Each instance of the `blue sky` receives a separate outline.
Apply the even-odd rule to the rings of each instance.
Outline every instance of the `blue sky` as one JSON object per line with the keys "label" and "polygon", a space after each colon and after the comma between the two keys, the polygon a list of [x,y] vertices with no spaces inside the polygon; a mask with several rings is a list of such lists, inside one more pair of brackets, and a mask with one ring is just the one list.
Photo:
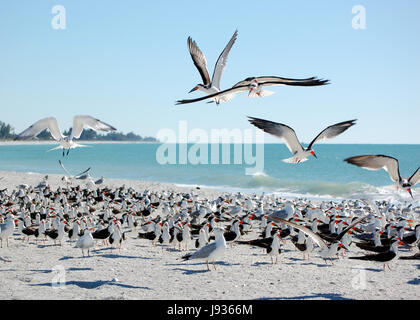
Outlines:
{"label": "blue sky", "polygon": [[[0,2],[0,90],[1,120],[12,124],[18,132],[42,117],[56,116],[62,129],[70,128],[74,114],[89,114],[113,125],[121,131],[153,136],[162,128],[178,129],[178,121],[187,120],[189,128],[216,129],[250,129],[246,115],[268,119],[293,126],[301,140],[307,142],[328,125],[351,119],[358,119],[358,124],[330,143],[420,143],[420,41],[420,2],[416,0],[398,1],[309,1],[305,0],[259,1],[143,1],[21,0]],[[201,79],[188,53],[187,37],[192,36],[206,56],[211,74],[217,58],[236,28],[240,34],[231,51],[221,86],[226,88],[249,76],[274,75],[295,78],[315,76],[331,80],[331,84],[323,87],[272,87],[274,95],[261,99],[248,99],[244,93],[218,107],[203,102],[181,106],[174,106],[175,100],[202,96],[199,92],[187,94]],[[366,7],[366,30],[352,29],[352,8],[355,4]],[[51,27],[54,5],[63,5],[66,10],[66,30],[56,30]],[[282,142],[265,134],[265,142]]]}

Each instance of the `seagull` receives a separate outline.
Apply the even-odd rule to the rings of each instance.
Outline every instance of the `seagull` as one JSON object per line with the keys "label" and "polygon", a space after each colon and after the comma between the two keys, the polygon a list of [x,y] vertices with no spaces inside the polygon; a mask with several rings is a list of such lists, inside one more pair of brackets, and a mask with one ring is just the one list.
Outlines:
{"label": "seagull", "polygon": [[[206,59],[204,55],[195,42],[189,36],[187,41],[190,54],[194,63],[200,74],[203,82],[203,84],[198,84],[188,93],[198,90],[205,92],[207,95],[220,92],[220,82],[222,74],[226,66],[227,58],[232,47],[237,38],[238,31],[236,30],[228,43],[220,55],[215,65],[213,73],[212,80],[210,80],[209,73],[207,67],[207,63]],[[233,98],[233,95],[229,95],[225,95],[219,96],[213,99],[217,104],[228,101]]]}
{"label": "seagull", "polygon": [[214,227],[213,231],[215,235],[215,241],[208,244],[191,254],[192,253],[182,256],[183,261],[187,260],[198,259],[205,260],[207,265],[207,269],[210,271],[209,267],[208,262],[212,260],[215,271],[216,269],[214,261],[220,256],[224,253],[227,248],[226,242],[224,236],[224,229],[220,227]]}
{"label": "seagull", "polygon": [[268,133],[280,138],[284,139],[288,148],[293,155],[293,157],[283,160],[283,162],[290,163],[298,163],[306,161],[308,156],[312,155],[317,158],[312,147],[315,143],[325,139],[333,138],[342,133],[355,124],[355,120],[344,121],[330,126],[319,133],[305,149],[298,140],[295,131],[289,126],[279,123],[252,117],[248,117],[250,123]]}
{"label": "seagull", "polygon": [[249,77],[237,83],[230,88],[218,92],[212,93],[206,96],[194,99],[177,100],[176,105],[193,103],[209,99],[216,99],[219,97],[224,97],[227,95],[232,99],[234,95],[243,92],[248,92],[248,97],[252,98],[268,96],[275,93],[261,88],[265,86],[283,85],[294,86],[319,86],[328,84],[328,80],[321,80],[314,77],[303,79],[294,79],[271,76],[262,76],[258,77]]}
{"label": "seagull", "polygon": [[343,161],[369,170],[376,170],[383,169],[387,171],[392,181],[396,183],[397,189],[402,189],[407,191],[414,200],[411,188],[420,181],[420,167],[416,170],[412,176],[408,178],[401,178],[399,171],[399,163],[397,159],[386,155],[362,155],[348,158]]}
{"label": "seagull", "polygon": [[81,249],[82,251],[83,257],[85,256],[83,251],[87,249],[88,253],[88,257],[90,255],[89,252],[91,248],[95,245],[95,241],[94,240],[91,232],[95,229],[94,228],[90,228],[85,230],[82,236],[78,239],[76,243],[76,247]]}
{"label": "seagull", "polygon": [[109,132],[110,131],[115,131],[116,129],[110,125],[103,122],[88,115],[76,115],[73,119],[73,127],[69,136],[64,136],[61,132],[55,117],[49,117],[41,119],[19,134],[15,139],[33,138],[46,129],[48,129],[54,139],[60,143],[60,145],[50,150],[62,148],[63,150],[63,156],[65,155],[64,150],[67,149],[67,156],[69,153],[70,149],[78,147],[84,147],[85,145],[78,144],[72,139],[79,139],[84,128],[87,127],[97,131]]}

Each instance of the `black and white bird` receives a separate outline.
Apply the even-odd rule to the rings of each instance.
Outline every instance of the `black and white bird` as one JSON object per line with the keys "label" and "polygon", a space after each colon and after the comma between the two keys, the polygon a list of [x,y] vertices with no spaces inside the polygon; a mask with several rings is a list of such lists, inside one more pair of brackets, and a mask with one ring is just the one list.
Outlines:
{"label": "black and white bird", "polygon": [[391,244],[390,249],[384,252],[373,254],[366,255],[362,256],[357,256],[349,257],[349,259],[354,259],[359,260],[370,261],[376,263],[383,264],[383,269],[385,272],[385,266],[387,265],[389,270],[391,270],[390,266],[389,268],[389,263],[398,257],[398,247],[399,245],[403,245],[404,243],[398,239],[394,240],[393,240]]}
{"label": "black and white bird", "polygon": [[177,100],[176,105],[187,104],[201,101],[209,99],[219,99],[222,97],[228,96],[230,101],[236,94],[243,92],[248,92],[248,97],[252,98],[268,96],[275,93],[262,88],[266,86],[282,85],[295,86],[320,86],[328,84],[328,80],[322,80],[314,77],[303,79],[293,79],[274,76],[261,76],[259,77],[249,77],[241,81],[240,81],[230,88],[218,92],[212,93],[206,96],[194,99]]}
{"label": "black and white bird", "polygon": [[279,123],[252,117],[248,117],[251,124],[272,135],[284,139],[287,147],[293,155],[291,158],[285,159],[282,161],[289,163],[299,163],[309,160],[307,159],[311,154],[316,158],[315,152],[312,147],[315,143],[325,139],[333,138],[342,133],[355,124],[355,120],[344,121],[330,126],[319,133],[305,149],[299,141],[294,130],[289,126]]}
{"label": "black and white bird", "polygon": [[78,144],[72,139],[79,139],[85,127],[90,128],[96,131],[100,131],[104,132],[115,131],[116,129],[110,125],[103,122],[89,115],[76,115],[73,119],[73,124],[70,136],[64,136],[59,127],[55,117],[49,117],[41,119],[19,134],[15,139],[34,138],[47,128],[53,138],[61,144],[51,150],[62,148],[64,157],[64,150],[67,149],[67,154],[69,153],[70,149],[78,147],[84,147],[85,145]]}
{"label": "black and white bird", "polygon": [[378,170],[383,169],[387,171],[392,181],[395,182],[397,189],[402,189],[407,191],[413,199],[412,191],[412,187],[420,181],[420,167],[416,170],[412,176],[408,178],[401,178],[399,170],[399,163],[397,159],[389,156],[383,155],[362,155],[348,158],[343,161],[369,170]]}
{"label": "black and white bird", "polygon": [[284,85],[293,86],[319,86],[328,84],[329,80],[321,80],[314,77],[303,79],[294,79],[275,76],[262,76],[258,77],[250,77],[243,80],[235,84],[232,88],[241,87],[244,85],[248,86],[248,97],[252,98],[270,96],[268,95],[274,94],[274,92],[263,89],[264,86]]}
{"label": "black and white bird", "polygon": [[[238,33],[236,30],[228,43],[220,55],[215,65],[211,81],[207,67],[207,63],[206,59],[204,55],[195,42],[189,36],[187,41],[190,54],[194,63],[200,74],[203,82],[202,84],[197,84],[189,93],[198,90],[202,91],[208,95],[220,92],[220,83],[223,72],[226,66],[227,58],[232,47],[237,38]],[[227,94],[223,95],[220,95],[212,99],[217,103],[228,101],[233,98],[233,94]]]}
{"label": "black and white bird", "polygon": [[347,232],[353,228],[359,223],[368,217],[368,215],[361,216],[353,221],[352,224],[347,227],[339,234],[335,238],[331,240],[330,244],[329,244],[317,234],[308,228],[293,222],[274,216],[269,215],[268,220],[273,220],[287,225],[299,230],[303,232],[307,235],[312,238],[313,242],[319,246],[320,250],[318,253],[325,262],[328,258],[333,264],[332,259],[337,253],[339,249],[343,247],[341,240]]}

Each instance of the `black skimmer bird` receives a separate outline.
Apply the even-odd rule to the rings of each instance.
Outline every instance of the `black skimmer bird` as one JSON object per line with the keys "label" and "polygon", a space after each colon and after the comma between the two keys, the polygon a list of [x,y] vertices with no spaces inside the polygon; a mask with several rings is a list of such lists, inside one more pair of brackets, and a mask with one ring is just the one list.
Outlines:
{"label": "black skimmer bird", "polygon": [[109,240],[108,240],[111,246],[111,251],[112,249],[112,245],[114,245],[114,243],[119,250],[119,252],[120,252],[122,245],[122,241],[125,240],[125,236],[121,229],[121,225],[118,223],[116,223],[110,235]]}
{"label": "black skimmer bird", "polygon": [[112,228],[113,230],[113,225],[111,224],[109,224],[107,228],[100,229],[100,230],[92,231],[91,235],[93,239],[98,239],[102,240],[103,244],[107,244],[106,243],[111,234]]}
{"label": "black skimmer bird", "polygon": [[319,86],[328,84],[329,80],[321,80],[314,77],[303,79],[293,79],[281,77],[273,76],[262,76],[258,77],[249,77],[235,84],[233,88],[237,87],[248,86],[249,90],[248,97],[254,98],[257,97],[263,97],[268,96],[274,93],[263,89],[262,86],[286,85],[291,86]]}
{"label": "black skimmer bird", "polygon": [[208,242],[209,240],[206,234],[206,230],[203,228],[201,228],[199,232],[199,237],[196,239],[195,243],[195,247],[196,249],[200,249],[200,248],[205,246]]}
{"label": "black skimmer bird", "polygon": [[309,259],[309,255],[312,251],[314,249],[313,245],[313,241],[311,237],[306,237],[304,232],[300,230],[297,236],[295,235],[290,238],[292,242],[299,251],[303,253],[303,257],[305,260],[305,254],[308,254],[308,261]]}
{"label": "black skimmer bird", "polygon": [[59,241],[61,247],[61,240],[63,239],[65,232],[65,227],[67,223],[65,220],[64,220],[59,223],[58,229],[50,229],[45,231],[45,235],[49,237],[54,240],[54,244],[56,245],[56,241]]}
{"label": "black skimmer bird", "polygon": [[[194,63],[200,74],[203,82],[202,84],[197,84],[190,92],[190,93],[194,91],[199,90],[204,92],[208,95],[220,92],[220,82],[222,74],[226,66],[227,58],[232,47],[237,38],[238,33],[236,30],[228,43],[220,55],[215,65],[213,73],[212,80],[210,80],[209,72],[208,72],[206,59],[204,55],[195,42],[189,36],[187,41],[190,54]],[[228,101],[234,97],[228,94],[220,95],[212,99],[217,103]]]}
{"label": "black skimmer bird", "polygon": [[347,227],[328,245],[319,235],[315,233],[311,230],[303,226],[296,223],[273,216],[273,217],[269,216],[268,219],[283,223],[290,226],[294,228],[302,231],[309,236],[312,237],[313,242],[317,244],[320,248],[319,254],[325,262],[328,258],[333,265],[332,259],[337,253],[338,249],[343,247],[343,245],[340,241],[348,231],[355,227],[359,223],[368,217],[368,215],[365,215],[356,219],[352,224]]}
{"label": "black skimmer bird", "polygon": [[280,254],[281,254],[280,243],[280,235],[281,231],[280,230],[272,237],[272,241],[270,245],[266,248],[267,252],[267,253],[270,257],[272,264],[274,264],[273,257],[275,257],[275,262],[277,265],[279,253]]}
{"label": "black skimmer bird", "polygon": [[210,94],[206,96],[194,99],[188,99],[178,100],[175,105],[187,104],[201,101],[209,99],[216,99],[219,97],[225,97],[227,94],[231,100],[236,93],[247,92],[248,90],[248,97],[252,98],[257,97],[262,97],[270,95],[274,92],[272,92],[262,89],[262,87],[267,86],[279,85],[300,86],[317,86],[324,85],[328,84],[328,80],[320,80],[313,77],[305,79],[292,79],[273,76],[263,76],[261,77],[249,77],[244,80],[239,82],[232,87],[215,93]]}
{"label": "black skimmer bird", "polygon": [[397,240],[393,240],[391,244],[390,249],[384,252],[379,253],[375,254],[371,254],[363,256],[359,256],[349,257],[349,259],[354,259],[359,260],[370,261],[383,264],[383,269],[385,272],[385,266],[387,265],[389,270],[392,270],[391,269],[388,264],[398,256],[398,245],[402,245],[404,244],[401,240],[395,239]]}
{"label": "black skimmer bird", "polygon": [[39,120],[19,134],[15,139],[24,139],[36,137],[39,134],[46,129],[48,129],[54,139],[60,143],[60,145],[50,150],[62,148],[63,150],[63,157],[65,154],[64,150],[67,149],[67,156],[71,148],[81,147],[85,146],[74,142],[73,139],[79,139],[84,128],[87,127],[96,131],[100,131],[105,132],[114,131],[117,129],[89,115],[76,115],[73,119],[73,124],[70,136],[64,136],[61,132],[55,117],[49,117]]}
{"label": "black skimmer bird", "polygon": [[215,235],[215,241],[210,243],[199,249],[193,253],[190,253],[186,255],[182,256],[183,261],[197,259],[202,260],[206,260],[207,268],[210,272],[210,269],[208,264],[209,260],[213,262],[214,269],[216,270],[215,264],[215,260],[221,256],[225,251],[227,247],[225,239],[223,235],[224,233],[224,229],[220,227],[214,227],[213,231]]}
{"label": "black skimmer bird", "polygon": [[299,141],[294,130],[289,126],[279,123],[252,117],[248,117],[250,123],[268,133],[277,137],[284,139],[287,147],[294,157],[282,160],[285,162],[290,163],[298,163],[306,161],[309,156],[312,155],[316,157],[315,153],[312,147],[315,143],[325,139],[333,138],[342,133],[355,124],[355,120],[346,121],[335,124],[328,127],[319,133],[305,149]]}
{"label": "black skimmer bird", "polygon": [[412,191],[412,187],[420,181],[420,167],[416,170],[412,176],[408,178],[401,178],[399,170],[399,163],[397,159],[389,156],[383,155],[362,155],[348,158],[343,161],[369,170],[377,170],[384,169],[389,175],[392,181],[396,183],[397,189],[402,189],[407,191],[413,199]]}
{"label": "black skimmer bird", "polygon": [[29,242],[30,238],[30,236],[35,236],[36,239],[39,235],[39,230],[40,226],[36,226],[30,225],[32,226],[25,227],[25,224],[22,218],[19,218],[18,224],[18,228],[19,230],[22,234],[23,235],[22,240],[23,242],[25,239],[25,235],[27,238],[27,242]]}

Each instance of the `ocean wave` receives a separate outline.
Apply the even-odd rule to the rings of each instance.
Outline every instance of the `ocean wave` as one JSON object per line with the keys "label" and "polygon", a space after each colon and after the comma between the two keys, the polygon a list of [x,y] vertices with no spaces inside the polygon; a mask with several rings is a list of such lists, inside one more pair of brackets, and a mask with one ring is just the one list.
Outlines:
{"label": "ocean wave", "polygon": [[[275,178],[265,174],[258,174],[252,176],[243,187],[250,189],[267,190],[278,193],[284,193],[290,195],[296,195],[310,197],[317,197],[339,199],[359,199],[363,198],[393,201],[398,201],[411,200],[410,196],[404,191],[397,191],[395,185],[383,186],[375,186],[360,182],[339,183],[324,181],[299,181]],[[420,195],[415,195],[415,201],[419,200]]]}

